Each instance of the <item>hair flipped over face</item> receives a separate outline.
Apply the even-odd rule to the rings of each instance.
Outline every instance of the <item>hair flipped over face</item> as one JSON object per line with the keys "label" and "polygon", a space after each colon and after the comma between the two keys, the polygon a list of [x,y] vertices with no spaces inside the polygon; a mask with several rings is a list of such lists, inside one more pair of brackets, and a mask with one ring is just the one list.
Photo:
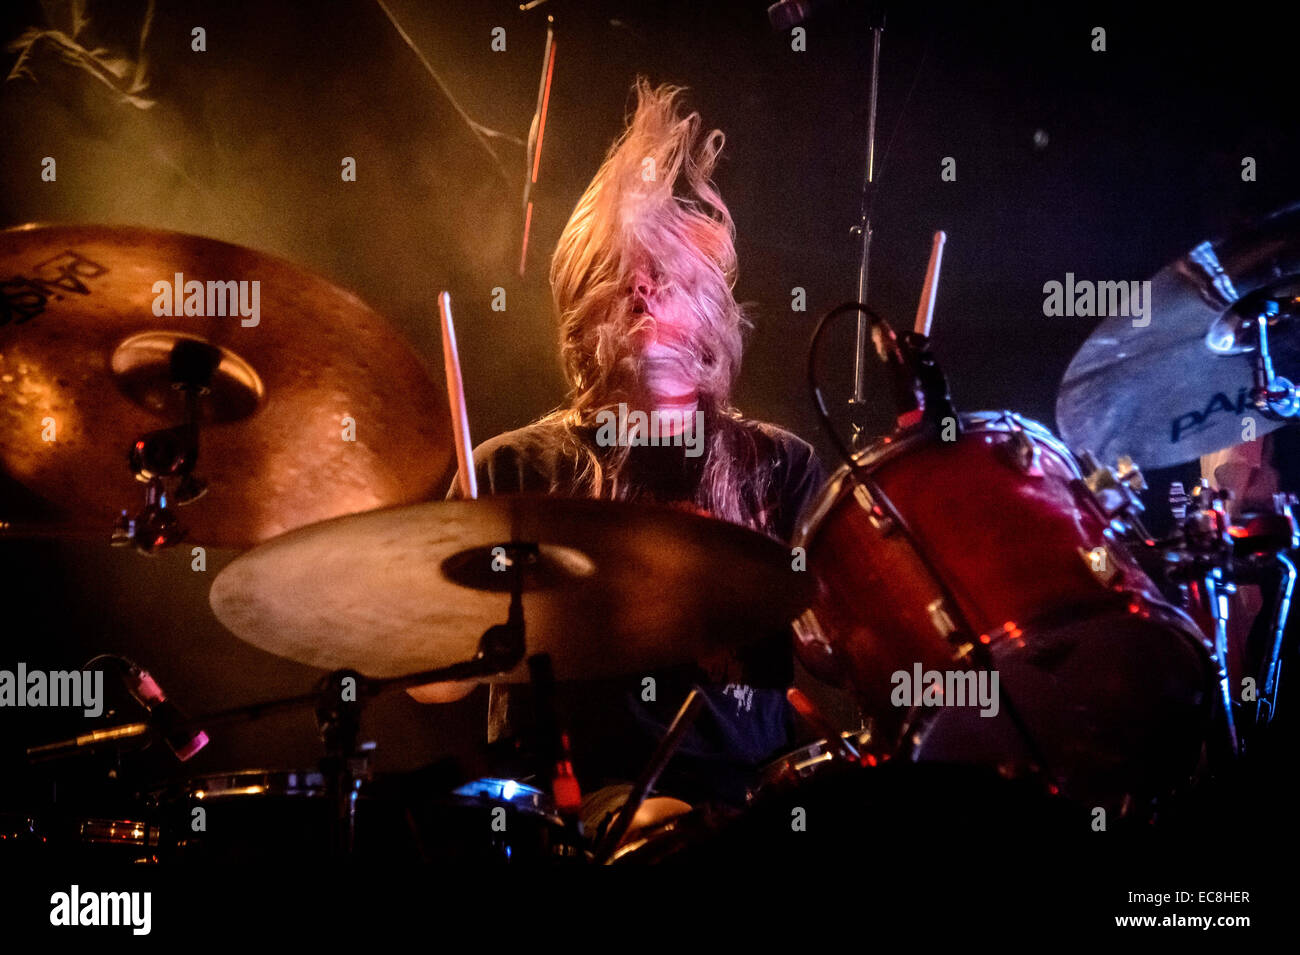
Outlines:
{"label": "hair flipped over face", "polygon": [[589,414],[624,400],[629,383],[637,375],[634,335],[650,319],[630,313],[628,291],[638,265],[658,277],[660,287],[686,305],[696,318],[697,334],[681,347],[682,358],[704,401],[715,408],[726,407],[740,365],[745,318],[731,291],[737,278],[733,220],[710,178],[724,143],[719,129],[702,136],[699,113],[680,114],[681,87],[653,87],[638,78],[636,111],[579,201],[560,238],[552,262],[550,281],[559,322],[562,356],[573,409]]}
{"label": "hair flipped over face", "polygon": [[700,114],[680,110],[682,88],[669,85],[653,87],[643,78],[636,79],[636,109],[578,203],[559,240],[551,265],[550,282],[559,325],[561,356],[569,387],[568,406],[545,419],[562,427],[579,464],[577,486],[568,491],[600,497],[628,497],[630,491],[619,478],[627,448],[598,455],[575,437],[575,428],[590,426],[597,413],[631,399],[641,378],[638,336],[654,317],[633,312],[630,291],[637,268],[651,273],[660,294],[669,294],[693,315],[692,333],[675,347],[678,370],[695,385],[706,422],[706,460],[697,505],[725,519],[757,526],[764,472],[752,435],[730,403],[749,322],[732,294],[737,275],[733,219],[711,179],[725,139],[718,129],[702,135]]}

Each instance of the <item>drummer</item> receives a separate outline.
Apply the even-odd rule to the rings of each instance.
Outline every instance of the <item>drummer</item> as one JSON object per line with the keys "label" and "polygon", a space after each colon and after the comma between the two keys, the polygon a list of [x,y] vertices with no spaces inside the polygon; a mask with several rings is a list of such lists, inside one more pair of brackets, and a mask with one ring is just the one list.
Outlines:
{"label": "drummer", "polygon": [[[702,134],[699,113],[681,111],[681,89],[636,81],[636,111],[579,201],[558,242],[549,274],[568,389],[567,404],[527,426],[486,441],[473,453],[480,493],[534,492],[668,504],[708,514],[789,542],[801,511],[823,482],[823,473],[811,445],[775,425],[745,418],[730,404],[749,322],[732,294],[737,272],[733,220],[710,178],[725,140],[720,130]],[[680,669],[584,686],[557,702],[573,738],[576,771],[585,790],[634,778],[693,684],[702,686],[707,702],[658,787],[687,801],[740,802],[756,767],[791,746],[792,721],[783,690],[793,681],[790,634],[777,631],[743,650]],[[429,703],[463,695],[445,686],[410,691]],[[511,688],[510,733],[520,729],[519,688]],[[647,580],[646,600],[673,601]]]}

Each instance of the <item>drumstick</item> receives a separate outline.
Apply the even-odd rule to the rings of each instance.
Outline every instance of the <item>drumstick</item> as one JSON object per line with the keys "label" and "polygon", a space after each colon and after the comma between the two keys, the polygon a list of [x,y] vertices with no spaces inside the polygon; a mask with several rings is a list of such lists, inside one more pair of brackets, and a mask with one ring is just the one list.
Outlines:
{"label": "drumstick", "polygon": [[463,385],[457,350],[449,293],[444,291],[437,296],[440,310],[445,372],[458,466],[458,481],[460,492],[465,499],[477,499],[476,474],[473,465],[473,452],[463,390]]}
{"label": "drumstick", "polygon": [[917,334],[928,337],[930,332],[943,248],[947,235],[942,231],[938,231],[934,234],[931,255],[915,320],[914,330]]}

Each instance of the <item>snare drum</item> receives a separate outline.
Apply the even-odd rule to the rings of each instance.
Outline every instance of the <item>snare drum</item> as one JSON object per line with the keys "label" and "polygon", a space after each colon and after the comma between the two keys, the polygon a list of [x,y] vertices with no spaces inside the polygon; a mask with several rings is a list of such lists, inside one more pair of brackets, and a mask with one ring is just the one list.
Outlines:
{"label": "snare drum", "polygon": [[[1170,605],[1134,559],[1086,483],[1076,458],[1045,427],[1010,412],[963,415],[963,431],[952,442],[922,431],[881,440],[856,456],[861,482],[841,467],[805,515],[794,543],[803,547],[820,584],[814,604],[795,624],[796,651],[811,673],[852,690],[864,712],[874,719],[882,745],[894,740],[915,759],[990,765],[1011,776],[1042,768],[1051,785],[1090,805],[1120,805],[1161,792],[1193,772],[1206,735],[1214,676],[1206,639],[1190,618]],[[977,659],[990,660],[998,679],[998,714],[985,717],[994,707],[951,706],[911,685],[972,668]],[[984,673],[985,689],[993,693],[992,673]]]}
{"label": "snare drum", "polygon": [[[323,860],[331,857],[331,837],[335,808],[325,777],[318,771],[241,770],[198,777],[148,793],[149,816],[157,825],[158,856],[161,862],[198,861],[236,864],[249,862]],[[372,797],[367,784],[359,782],[355,796],[355,855],[415,859],[415,844],[396,807]]]}

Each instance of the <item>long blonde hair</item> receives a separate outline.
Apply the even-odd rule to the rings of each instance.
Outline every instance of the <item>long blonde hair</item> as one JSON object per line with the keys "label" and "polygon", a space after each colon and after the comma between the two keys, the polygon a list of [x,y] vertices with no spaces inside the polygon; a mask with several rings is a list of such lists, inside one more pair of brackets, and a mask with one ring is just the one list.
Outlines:
{"label": "long blonde hair", "polygon": [[764,498],[771,468],[770,456],[759,451],[759,429],[743,420],[731,404],[731,393],[741,365],[744,333],[751,325],[733,293],[737,272],[733,219],[711,179],[725,140],[720,129],[702,135],[698,112],[681,113],[682,88],[665,84],[656,88],[637,78],[635,111],[578,203],[556,246],[549,278],[559,326],[561,355],[569,390],[567,405],[542,421],[560,429],[563,442],[576,463],[571,494],[625,499],[636,495],[623,476],[628,447],[595,450],[576,433],[578,428],[590,427],[597,413],[629,400],[640,366],[633,339],[652,319],[627,308],[627,291],[637,264],[649,263],[661,284],[682,298],[697,320],[694,333],[679,351],[680,368],[696,385],[705,422],[706,453],[695,505],[721,518],[765,530]]}

